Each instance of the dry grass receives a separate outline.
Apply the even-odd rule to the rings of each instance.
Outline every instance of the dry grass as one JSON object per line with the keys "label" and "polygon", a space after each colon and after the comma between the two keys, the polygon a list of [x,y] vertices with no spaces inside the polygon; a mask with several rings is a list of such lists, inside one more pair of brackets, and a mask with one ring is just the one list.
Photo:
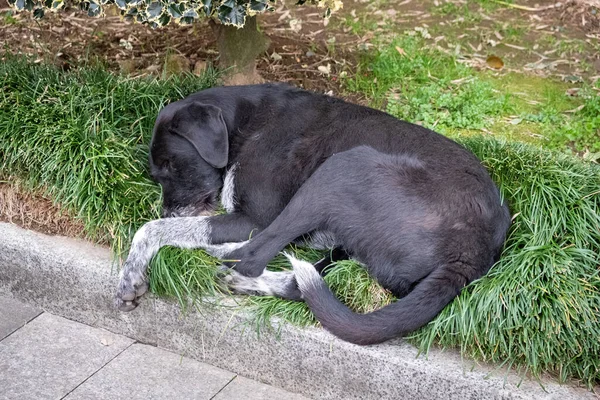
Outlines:
{"label": "dry grass", "polygon": [[74,237],[84,237],[85,235],[83,224],[67,212],[63,210],[59,204],[55,204],[49,199],[39,194],[36,194],[23,188],[14,181],[9,180],[0,183],[0,221],[14,223],[27,229],[31,229],[51,235],[60,235]]}

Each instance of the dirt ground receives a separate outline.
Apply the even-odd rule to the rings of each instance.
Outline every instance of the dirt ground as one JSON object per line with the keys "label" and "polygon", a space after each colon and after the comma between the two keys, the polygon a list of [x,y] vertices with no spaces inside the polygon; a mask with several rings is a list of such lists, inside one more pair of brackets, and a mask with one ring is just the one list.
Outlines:
{"label": "dirt ground", "polygon": [[25,228],[52,235],[60,235],[74,237],[84,237],[84,228],[82,224],[66,212],[62,212],[60,206],[53,203],[50,199],[37,195],[32,194],[13,184],[0,182],[0,222],[10,222]]}
{"label": "dirt ground", "polygon": [[[487,68],[486,59],[492,54],[502,58],[506,70],[514,70],[539,75],[554,75],[566,80],[595,80],[600,78],[600,0],[571,0],[561,3],[545,0],[516,2],[527,6],[500,7],[491,11],[483,10],[477,2],[432,0],[344,0],[344,7],[327,22],[322,17],[322,10],[311,6],[296,7],[293,1],[277,2],[276,11],[259,16],[259,25],[270,40],[270,48],[257,62],[258,73],[267,81],[287,82],[308,89],[340,95],[365,104],[367,99],[343,90],[343,77],[351,77],[362,54],[373,49],[375,38],[380,41],[402,32],[420,32],[434,46],[442,51],[450,52],[477,68]],[[35,20],[29,13],[15,14],[4,0],[0,0],[0,46],[6,50],[30,55],[38,61],[50,60],[66,69],[88,62],[102,62],[114,71],[135,76],[152,74],[157,75],[181,70],[196,71],[219,62],[215,39],[208,23],[202,22],[189,26],[170,26],[154,30],[146,26],[125,21],[113,12],[102,18],[90,18],[76,9],[47,14],[42,20]],[[24,194],[12,184],[0,184],[0,220],[9,221],[48,233],[78,236],[83,232],[82,224],[68,222],[69,218],[46,198]]]}
{"label": "dirt ground", "polygon": [[[492,12],[483,11],[476,2],[431,0],[344,0],[344,7],[325,24],[321,9],[309,6],[296,6],[294,1],[278,2],[276,10],[259,16],[259,24],[271,42],[269,49],[258,61],[258,71],[265,80],[287,82],[309,89],[340,94],[340,73],[353,74],[360,53],[371,48],[374,36],[392,35],[419,27],[431,31],[431,42],[442,49],[455,51],[460,44],[459,56],[481,61],[491,54],[501,57],[510,68],[527,70],[534,73],[572,75],[594,77],[600,75],[600,6],[593,6],[598,0],[571,0],[561,3],[542,0],[524,9],[501,7]],[[216,42],[208,23],[203,21],[190,26],[170,26],[154,30],[147,26],[123,21],[119,15],[92,19],[75,9],[49,14],[37,21],[29,14],[15,14],[7,7],[6,0],[0,0],[0,46],[13,52],[21,52],[41,58],[49,58],[66,68],[81,62],[99,59],[116,71],[136,75],[164,73],[166,65],[175,70],[199,70],[207,64],[217,64]],[[445,14],[435,11],[444,9],[449,4],[458,7],[466,6],[477,17],[470,20],[463,10]],[[358,32],[351,25],[375,21],[372,29]],[[535,49],[526,48],[525,43],[536,43]],[[515,30],[525,32],[518,36],[513,35]]]}

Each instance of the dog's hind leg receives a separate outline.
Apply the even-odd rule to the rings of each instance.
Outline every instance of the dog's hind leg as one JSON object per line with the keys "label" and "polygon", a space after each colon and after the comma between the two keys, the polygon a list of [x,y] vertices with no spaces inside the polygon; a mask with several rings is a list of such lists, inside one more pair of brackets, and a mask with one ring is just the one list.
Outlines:
{"label": "dog's hind leg", "polygon": [[[292,271],[270,271],[266,269],[257,277],[247,277],[232,269],[223,266],[223,274],[220,279],[224,286],[236,294],[240,294],[260,296],[274,296],[286,299],[298,301],[302,300],[302,295],[297,285],[295,276]],[[313,266],[324,277],[327,273],[327,267],[333,263],[340,260],[346,259],[350,256],[341,248],[334,248],[322,259]],[[242,242],[238,243],[228,243],[208,246],[204,249],[212,255],[216,257],[223,258],[232,252],[248,244],[248,242]]]}
{"label": "dog's hind leg", "polygon": [[340,196],[352,189],[347,189],[361,185],[364,177],[360,169],[361,161],[376,151],[370,148],[360,147],[345,152],[336,154],[327,159],[305,182],[292,198],[288,204],[272,223],[261,232],[255,236],[244,246],[231,252],[225,257],[234,261],[227,264],[243,275],[251,277],[256,277],[260,275],[270,260],[274,257],[288,244],[298,238],[311,232],[320,231],[329,231],[332,216],[340,214],[338,219],[343,218],[345,207],[353,207],[340,200]]}
{"label": "dog's hind leg", "polygon": [[265,269],[259,277],[248,277],[243,275],[232,269],[225,269],[221,282],[235,294],[240,294],[262,296],[274,296],[290,300],[294,300],[298,301],[302,300],[302,295],[297,285],[295,276],[293,271],[270,271]]}
{"label": "dog's hind leg", "polygon": [[[259,296],[274,296],[290,300],[298,301],[302,300],[302,295],[297,285],[295,277],[292,271],[270,271],[266,269],[257,277],[247,277],[232,269],[223,266],[223,273],[220,279],[223,285],[236,294],[252,295]],[[350,256],[341,248],[333,248],[326,256],[314,265],[315,269],[324,277],[327,272],[326,268],[336,261],[346,259]],[[227,243],[216,245],[210,245],[204,248],[210,254],[219,258],[225,258],[234,251],[248,244],[248,241],[236,243]]]}

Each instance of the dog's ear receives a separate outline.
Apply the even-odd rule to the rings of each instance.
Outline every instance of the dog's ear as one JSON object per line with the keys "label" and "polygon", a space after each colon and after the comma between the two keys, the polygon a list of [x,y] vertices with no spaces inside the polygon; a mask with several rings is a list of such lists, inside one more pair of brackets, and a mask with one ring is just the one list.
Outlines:
{"label": "dog's ear", "polygon": [[184,138],[190,142],[202,158],[211,165],[216,168],[222,168],[226,166],[228,161],[228,152],[229,148],[227,127],[223,118],[221,109],[212,105],[196,102],[192,102],[176,112],[173,117],[170,131]]}

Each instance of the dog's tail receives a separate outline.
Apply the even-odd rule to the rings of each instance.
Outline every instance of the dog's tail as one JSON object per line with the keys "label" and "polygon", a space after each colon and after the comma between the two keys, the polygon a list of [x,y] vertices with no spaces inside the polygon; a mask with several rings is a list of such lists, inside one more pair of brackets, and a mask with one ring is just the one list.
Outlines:
{"label": "dog's tail", "polygon": [[380,343],[415,330],[428,323],[453,299],[459,294],[462,288],[467,283],[465,278],[453,279],[445,279],[449,272],[443,267],[437,269],[413,288],[409,294],[393,303],[373,312],[365,314],[357,314],[340,302],[330,290],[323,279],[311,264],[287,255],[293,267],[299,289],[304,300],[323,327],[338,337],[346,341],[357,344],[364,345]]}

